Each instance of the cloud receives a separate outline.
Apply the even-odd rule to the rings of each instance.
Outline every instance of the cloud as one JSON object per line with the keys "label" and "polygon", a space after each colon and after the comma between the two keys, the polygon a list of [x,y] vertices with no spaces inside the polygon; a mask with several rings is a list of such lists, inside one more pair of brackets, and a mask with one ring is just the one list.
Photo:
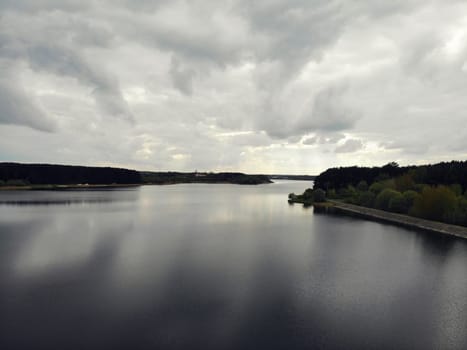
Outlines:
{"label": "cloud", "polygon": [[28,94],[21,86],[17,85],[17,81],[9,74],[3,71],[2,77],[0,77],[0,124],[8,124],[23,125],[40,131],[51,132],[55,131],[57,127],[56,121],[48,117],[39,105],[35,102],[33,97],[28,95]]}
{"label": "cloud", "polygon": [[89,1],[69,0],[63,0],[59,1],[53,0],[3,0],[0,4],[0,8],[4,10],[22,11],[27,12],[50,11],[60,10],[65,11],[70,11],[83,10],[89,6]]}
{"label": "cloud", "polygon": [[317,134],[311,137],[308,137],[301,141],[305,145],[316,145],[331,144],[335,144],[339,141],[345,138],[345,134],[335,133],[336,134],[330,133],[332,134]]}
{"label": "cloud", "polygon": [[[73,21],[71,28],[61,17],[57,18],[55,13],[37,18],[33,17],[32,21],[28,22],[28,17],[22,17],[17,14],[7,14],[3,19],[3,23],[0,28],[4,34],[0,38],[0,42],[3,42],[4,49],[2,53],[6,59],[16,62],[22,60],[27,62],[30,68],[36,71],[75,78],[81,83],[91,88],[91,94],[95,99],[96,105],[104,114],[130,121],[135,120],[127,103],[123,98],[118,79],[110,74],[103,68],[87,58],[79,49],[78,43],[85,45],[94,45],[107,44],[108,40],[104,39],[112,35],[96,33],[94,42],[89,41],[91,35],[89,26],[83,25],[82,21]],[[74,35],[70,36],[71,42],[67,42],[67,36],[60,36],[65,30]],[[32,28],[32,34],[20,27],[24,25]],[[46,37],[49,32],[53,33],[52,37]]]}
{"label": "cloud", "polygon": [[191,95],[193,91],[192,81],[195,74],[194,70],[187,69],[183,69],[178,59],[174,57],[172,57],[170,69],[170,74],[174,87],[181,91],[183,93],[187,95]]}
{"label": "cloud", "polygon": [[343,97],[345,92],[343,88],[336,88],[333,87],[320,91],[314,99],[311,114],[310,116],[305,116],[299,123],[297,127],[301,130],[312,131],[321,130],[319,131],[337,132],[351,129],[354,125],[358,118],[358,116],[346,102]]}
{"label": "cloud", "polygon": [[357,139],[347,139],[342,145],[338,146],[335,150],[336,153],[352,153],[362,149],[364,145],[362,141]]}
{"label": "cloud", "polygon": [[133,116],[130,111],[127,103],[123,97],[117,79],[108,74],[101,68],[91,64],[78,54],[72,50],[64,47],[54,46],[38,46],[28,48],[27,53],[27,57],[32,69],[37,70],[44,70],[58,75],[74,77],[80,82],[93,88],[91,95],[95,98],[97,105],[103,113],[111,116],[133,121]]}
{"label": "cloud", "polygon": [[[106,0],[6,0],[0,2],[0,69],[4,73],[0,82],[0,124],[2,154],[13,158],[93,164],[118,164],[148,169],[203,170],[227,169],[257,172],[266,171],[316,173],[328,167],[357,163],[369,165],[395,159],[408,163],[425,159],[464,158],[467,152],[464,135],[458,131],[465,121],[467,106],[467,3],[459,0],[398,0],[394,1],[288,0],[260,1],[232,0],[160,0],[156,1]],[[17,144],[17,138],[35,140],[43,134],[47,136],[37,148]]]}

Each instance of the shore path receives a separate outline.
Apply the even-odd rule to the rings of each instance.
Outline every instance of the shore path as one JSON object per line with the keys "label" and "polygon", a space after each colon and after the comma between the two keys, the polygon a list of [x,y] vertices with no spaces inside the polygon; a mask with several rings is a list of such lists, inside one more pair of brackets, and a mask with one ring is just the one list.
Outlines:
{"label": "shore path", "polygon": [[368,208],[351,204],[343,203],[339,201],[329,200],[329,202],[333,204],[333,207],[344,212],[363,217],[369,219],[391,223],[405,227],[418,229],[467,239],[467,227],[465,227],[417,218],[405,215],[393,213],[376,209]]}

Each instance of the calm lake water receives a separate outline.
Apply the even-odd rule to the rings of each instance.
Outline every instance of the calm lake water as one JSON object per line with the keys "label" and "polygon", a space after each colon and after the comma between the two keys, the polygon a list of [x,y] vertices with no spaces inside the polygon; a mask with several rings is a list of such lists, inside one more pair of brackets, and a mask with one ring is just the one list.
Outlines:
{"label": "calm lake water", "polygon": [[316,214],[300,205],[288,205],[288,192],[301,192],[311,184],[304,182],[281,181],[271,185],[249,186],[196,184],[168,186],[149,186],[133,189],[74,191],[0,192],[0,349],[367,349],[467,349],[467,242],[351,218]]}

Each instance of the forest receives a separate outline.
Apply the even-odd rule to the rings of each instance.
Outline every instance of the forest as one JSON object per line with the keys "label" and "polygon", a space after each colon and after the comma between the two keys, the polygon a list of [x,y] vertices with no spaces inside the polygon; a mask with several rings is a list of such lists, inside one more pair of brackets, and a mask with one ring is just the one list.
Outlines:
{"label": "forest", "polygon": [[251,185],[269,183],[272,181],[265,175],[248,175],[243,173],[233,172],[228,172],[214,173],[210,172],[204,173],[193,172],[189,173],[177,172],[142,172],[143,182],[149,184],[165,184],[188,183],[223,183],[242,184]]}
{"label": "forest", "polygon": [[0,186],[21,186],[50,184],[59,185],[84,184],[88,184],[92,185],[97,184],[138,184],[142,183],[142,179],[141,175],[138,171],[118,168],[104,167],[71,166],[67,165],[35,164],[5,163],[0,163]]}
{"label": "forest", "polygon": [[20,187],[40,185],[67,185],[86,184],[90,185],[135,184],[166,184],[189,183],[227,183],[252,185],[272,182],[267,175],[251,175],[234,172],[214,173],[210,172],[206,173],[192,172],[188,173],[178,172],[141,172],[134,170],[106,167],[95,167],[41,164],[0,163],[0,187]]}
{"label": "forest", "polygon": [[324,190],[328,199],[338,199],[348,203],[379,209],[452,224],[467,226],[467,161],[453,161],[430,165],[401,167],[396,163],[390,163],[382,167],[345,167],[328,169],[316,178],[313,191]]}

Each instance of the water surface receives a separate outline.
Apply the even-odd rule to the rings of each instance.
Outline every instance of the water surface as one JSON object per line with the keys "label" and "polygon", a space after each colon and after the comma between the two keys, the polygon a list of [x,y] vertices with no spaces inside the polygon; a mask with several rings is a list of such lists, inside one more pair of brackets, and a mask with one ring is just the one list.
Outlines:
{"label": "water surface", "polygon": [[316,214],[300,205],[289,205],[286,200],[288,192],[302,192],[309,184],[304,182],[282,181],[274,184],[255,186],[189,184],[109,190],[0,192],[0,349],[297,349],[375,349],[467,349],[467,243],[463,241],[352,218]]}

